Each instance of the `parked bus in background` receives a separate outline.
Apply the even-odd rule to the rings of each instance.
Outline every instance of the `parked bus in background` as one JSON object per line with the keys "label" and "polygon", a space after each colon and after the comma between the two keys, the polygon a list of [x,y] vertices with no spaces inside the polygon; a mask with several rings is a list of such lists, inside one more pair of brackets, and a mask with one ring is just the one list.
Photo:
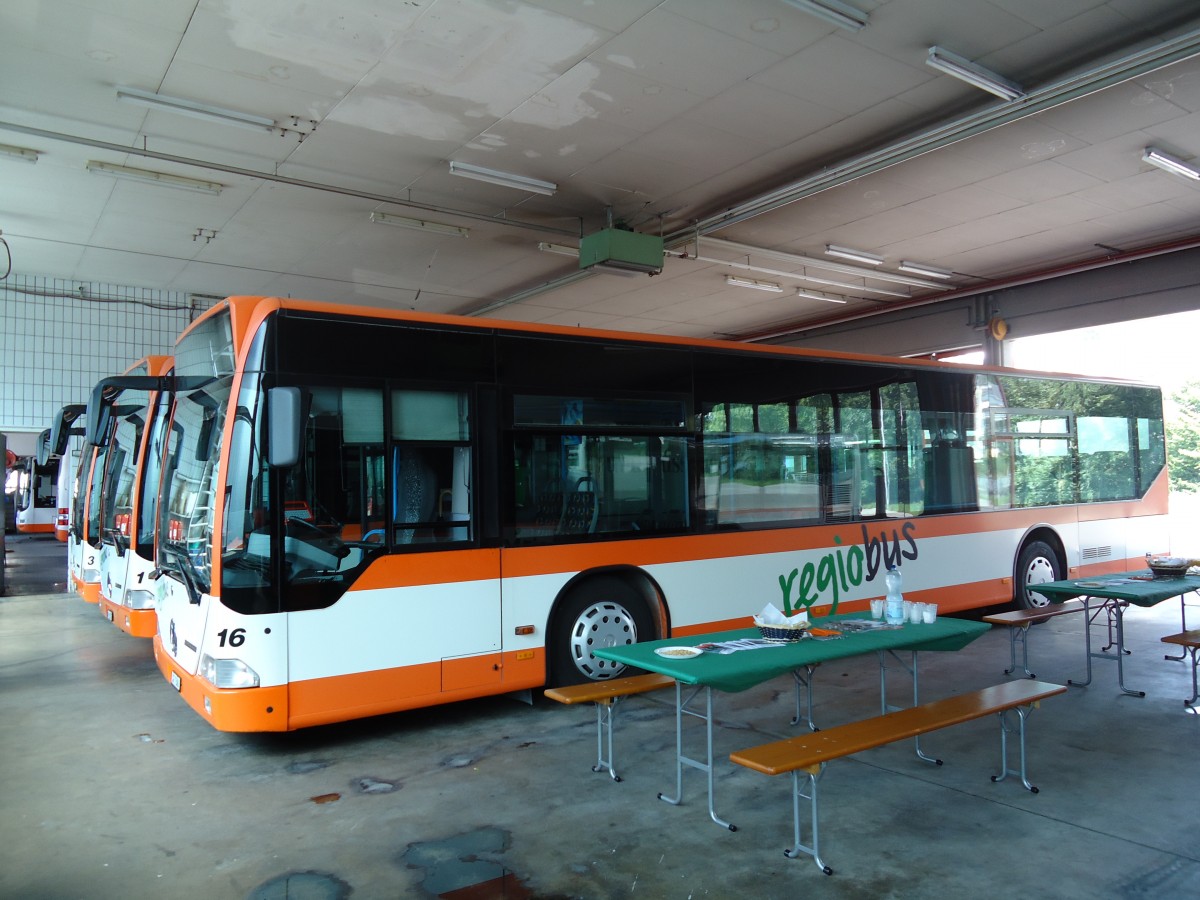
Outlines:
{"label": "parked bus in background", "polygon": [[[152,391],[126,390],[112,397],[115,410],[123,411],[113,417],[111,433],[106,441],[100,499],[99,606],[101,614],[123,631],[137,637],[152,637],[156,630],[152,576],[154,568],[154,534],[163,438],[169,394]],[[148,356],[139,363],[151,378],[169,374],[173,363],[170,356]]]}
{"label": "parked bus in background", "polygon": [[[87,407],[81,403],[63,406],[54,420],[48,444],[51,452],[59,457],[60,461],[55,494],[56,498],[55,537],[64,543],[69,541],[70,511],[82,453],[82,438],[84,431],[83,417]],[[70,576],[66,581],[73,586]]]}
{"label": "parked bus in background", "polygon": [[14,504],[17,532],[27,534],[52,534],[55,528],[56,508],[56,491],[60,458],[50,453],[49,442],[50,430],[46,429],[37,438],[35,455],[21,458],[18,463],[19,474]]}
{"label": "parked bus in background", "polygon": [[[77,590],[85,602],[98,604],[100,599],[101,574],[101,553],[103,533],[103,498],[109,441],[116,425],[131,417],[144,421],[145,399],[121,402],[116,392],[103,393],[99,388],[107,379],[93,389],[93,399],[98,393],[102,399],[90,405],[86,411],[85,437],[71,517],[68,546],[68,564]],[[125,376],[149,378],[148,358],[144,358],[125,371]],[[104,412],[103,428],[91,429],[91,423],[102,407]]]}
{"label": "parked bus in background", "polygon": [[746,625],[766,604],[848,612],[883,594],[887,568],[902,566],[906,595],[950,612],[1006,602],[1043,603],[1035,584],[1051,578],[1121,571],[1166,548],[1167,489],[1161,394],[1149,386],[900,359],[407,313],[274,298],[236,297],[207,310],[176,342],[174,378],[147,381],[174,394],[159,503],[156,660],[163,675],[214,728],[230,731],[287,730],[480,696],[619,675],[621,667],[594,658],[591,648]]}

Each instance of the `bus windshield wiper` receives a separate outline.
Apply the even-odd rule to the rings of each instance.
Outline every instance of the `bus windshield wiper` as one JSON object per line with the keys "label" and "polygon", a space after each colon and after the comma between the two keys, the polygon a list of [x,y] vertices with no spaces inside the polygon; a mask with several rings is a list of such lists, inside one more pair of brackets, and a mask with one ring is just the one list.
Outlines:
{"label": "bus windshield wiper", "polygon": [[167,555],[175,558],[177,565],[176,569],[182,577],[189,594],[189,602],[193,605],[201,605],[201,592],[196,581],[195,573],[191,569],[191,559],[186,550],[166,543],[162,548]]}

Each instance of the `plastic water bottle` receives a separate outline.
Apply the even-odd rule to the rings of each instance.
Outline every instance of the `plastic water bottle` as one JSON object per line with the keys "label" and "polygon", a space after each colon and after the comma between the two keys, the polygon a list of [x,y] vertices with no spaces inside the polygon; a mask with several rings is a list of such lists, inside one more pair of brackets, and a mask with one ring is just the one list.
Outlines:
{"label": "plastic water bottle", "polygon": [[903,624],[905,620],[902,595],[901,591],[902,579],[901,573],[898,567],[892,566],[884,577],[887,591],[885,606],[885,619],[888,624]]}

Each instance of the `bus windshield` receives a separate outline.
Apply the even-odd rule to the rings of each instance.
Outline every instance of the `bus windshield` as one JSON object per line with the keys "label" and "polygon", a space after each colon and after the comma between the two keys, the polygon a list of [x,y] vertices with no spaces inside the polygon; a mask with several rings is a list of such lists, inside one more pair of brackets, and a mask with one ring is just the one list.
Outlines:
{"label": "bus windshield", "polygon": [[215,486],[221,454],[225,412],[233,381],[231,322],[227,311],[200,322],[180,339],[176,349],[175,376],[182,389],[177,390],[163,464],[158,514],[159,566],[179,574],[184,583],[206,593],[212,587],[212,515]]}

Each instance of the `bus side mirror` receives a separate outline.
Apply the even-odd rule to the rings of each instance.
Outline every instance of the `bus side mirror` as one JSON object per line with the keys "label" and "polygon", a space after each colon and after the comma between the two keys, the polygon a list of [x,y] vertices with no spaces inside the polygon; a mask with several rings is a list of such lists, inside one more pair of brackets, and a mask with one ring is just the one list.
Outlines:
{"label": "bus side mirror", "polygon": [[300,452],[301,422],[301,393],[298,387],[275,387],[268,390],[268,464],[273,467],[289,467],[298,463]]}
{"label": "bus side mirror", "polygon": [[87,408],[85,439],[89,444],[99,447],[106,446],[111,416],[111,405],[102,398],[101,392],[97,390]]}

